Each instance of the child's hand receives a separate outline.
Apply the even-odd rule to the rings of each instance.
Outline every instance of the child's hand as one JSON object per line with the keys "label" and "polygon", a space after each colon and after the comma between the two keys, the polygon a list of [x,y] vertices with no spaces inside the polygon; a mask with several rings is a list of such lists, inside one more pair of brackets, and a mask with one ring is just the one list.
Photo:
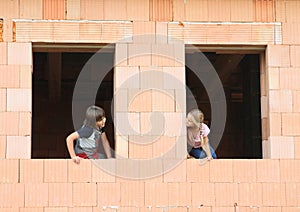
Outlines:
{"label": "child's hand", "polygon": [[81,157],[76,156],[74,157],[72,157],[72,161],[77,164],[79,164],[81,159],[79,158]]}

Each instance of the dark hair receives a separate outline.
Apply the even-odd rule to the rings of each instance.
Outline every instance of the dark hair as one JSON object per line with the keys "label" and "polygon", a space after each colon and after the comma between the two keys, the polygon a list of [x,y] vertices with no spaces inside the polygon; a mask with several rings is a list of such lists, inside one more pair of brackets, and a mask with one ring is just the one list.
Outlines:
{"label": "dark hair", "polygon": [[86,117],[84,121],[84,125],[89,126],[89,127],[97,129],[96,122],[101,121],[105,116],[105,111],[101,108],[97,106],[90,106],[86,111]]}

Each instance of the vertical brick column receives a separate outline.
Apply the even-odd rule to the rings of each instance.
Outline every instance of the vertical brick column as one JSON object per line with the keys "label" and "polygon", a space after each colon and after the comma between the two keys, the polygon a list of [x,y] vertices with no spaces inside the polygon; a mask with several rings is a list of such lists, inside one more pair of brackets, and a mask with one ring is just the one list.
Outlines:
{"label": "vertical brick column", "polygon": [[297,102],[297,90],[300,89],[298,80],[300,75],[291,63],[293,57],[291,53],[291,46],[287,45],[268,45],[266,52],[266,69],[264,73],[266,76],[266,81],[262,81],[262,112],[263,120],[262,124],[263,128],[263,158],[295,158],[295,151],[294,144],[296,136],[299,136],[300,132],[300,123],[298,120],[299,115],[295,106]]}
{"label": "vertical brick column", "polygon": [[[1,58],[0,63],[0,99],[1,103],[0,114],[0,158],[31,158],[31,134],[32,88],[32,48],[31,43],[17,43],[5,42],[0,45]],[[11,39],[6,37],[7,41]]]}
{"label": "vertical brick column", "polygon": [[182,158],[186,151],[186,136],[185,121],[186,105],[185,82],[184,49],[184,44],[179,42],[175,43],[169,43],[167,35],[167,23],[157,22],[134,22],[133,27],[134,35],[131,43],[116,43],[115,65],[114,98],[116,137],[116,155],[120,158],[144,159],[159,158]]}

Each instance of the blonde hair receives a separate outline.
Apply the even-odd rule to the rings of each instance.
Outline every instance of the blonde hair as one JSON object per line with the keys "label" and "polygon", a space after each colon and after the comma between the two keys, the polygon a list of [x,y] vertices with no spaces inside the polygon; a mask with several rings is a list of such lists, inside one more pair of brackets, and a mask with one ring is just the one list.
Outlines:
{"label": "blonde hair", "polygon": [[[199,129],[200,131],[200,141],[202,145],[203,143],[203,133],[202,124],[204,120],[204,115],[202,111],[198,109],[192,109],[187,115],[187,121],[191,122],[193,124],[191,125],[187,124],[187,127],[190,128],[195,128],[195,127]],[[189,137],[190,141],[194,140],[192,133],[189,133]]]}

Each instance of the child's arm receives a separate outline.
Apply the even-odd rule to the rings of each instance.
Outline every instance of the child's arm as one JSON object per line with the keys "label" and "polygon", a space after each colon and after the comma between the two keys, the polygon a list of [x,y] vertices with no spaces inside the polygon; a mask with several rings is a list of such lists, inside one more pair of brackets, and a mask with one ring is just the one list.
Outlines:
{"label": "child's arm", "polygon": [[77,156],[76,155],[74,149],[74,140],[75,140],[79,138],[79,134],[76,132],[74,132],[70,134],[66,139],[67,147],[70,155],[74,163],[75,162],[77,164],[81,163],[80,162],[80,158]]}
{"label": "child's arm", "polygon": [[203,142],[202,147],[206,154],[208,159],[210,159],[208,160],[212,159],[212,157],[209,144],[208,137],[206,136],[207,137],[203,137]]}
{"label": "child's arm", "polygon": [[111,158],[112,157],[111,155],[111,151],[109,142],[107,137],[104,131],[101,135],[102,137],[103,146],[106,154],[107,158]]}

